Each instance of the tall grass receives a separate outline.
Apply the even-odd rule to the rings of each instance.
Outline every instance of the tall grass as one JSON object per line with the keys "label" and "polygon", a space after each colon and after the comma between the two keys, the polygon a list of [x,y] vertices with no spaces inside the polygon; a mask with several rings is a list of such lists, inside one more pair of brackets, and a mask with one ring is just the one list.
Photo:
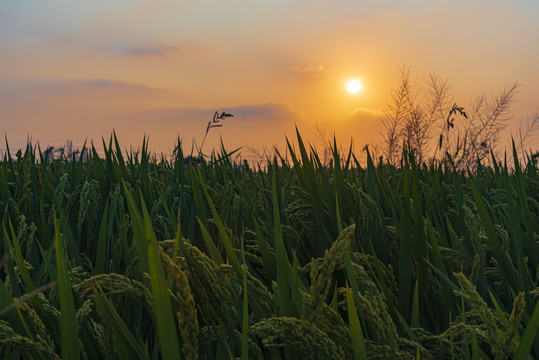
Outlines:
{"label": "tall grass", "polygon": [[231,359],[277,359],[281,358],[326,359],[494,358],[532,359],[539,357],[539,258],[539,181],[535,162],[520,164],[515,152],[512,164],[492,158],[493,168],[478,164],[473,171],[458,171],[446,164],[426,166],[404,150],[398,167],[368,159],[363,169],[352,152],[340,153],[334,140],[331,163],[323,165],[314,149],[305,144],[297,133],[297,149],[289,144],[290,163],[281,157],[255,169],[245,164],[235,164],[224,147],[208,159],[184,157],[179,143],[173,159],[151,160],[146,139],[140,152],[123,154],[114,134],[103,146],[104,156],[100,158],[93,143],[75,157],[54,159],[31,146],[13,156],[7,151],[0,163],[1,254],[0,295],[0,359],[47,358]]}

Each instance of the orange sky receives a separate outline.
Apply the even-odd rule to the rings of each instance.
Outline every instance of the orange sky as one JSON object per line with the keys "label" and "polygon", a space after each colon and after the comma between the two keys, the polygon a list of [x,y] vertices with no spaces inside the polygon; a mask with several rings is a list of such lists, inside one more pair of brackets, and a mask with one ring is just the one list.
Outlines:
{"label": "orange sky", "polygon": [[[539,77],[537,37],[539,33],[539,2],[532,0],[506,1],[262,1],[136,1],[118,0],[83,3],[64,0],[14,2],[0,1],[0,130],[7,135],[11,148],[24,146],[28,136],[42,145],[63,145],[68,138],[78,147],[87,139],[94,139],[97,145],[115,129],[123,147],[141,145],[144,134],[150,134],[150,148],[157,152],[168,152],[179,135],[188,151],[193,140],[201,143],[207,122],[215,111],[228,111],[236,116],[223,121],[223,128],[212,129],[206,142],[205,151],[217,144],[220,135],[229,149],[241,146],[263,149],[275,144],[282,148],[285,137],[297,125],[304,136],[316,141],[313,131],[317,126],[346,143],[353,137],[358,149],[379,139],[382,112],[396,82],[396,67],[406,63],[421,86],[433,72],[449,80],[454,100],[465,108],[479,95],[497,93],[507,84],[517,80],[521,85],[514,108],[514,125],[539,109]],[[357,77],[363,84],[363,91],[355,95],[346,93],[345,81]]]}

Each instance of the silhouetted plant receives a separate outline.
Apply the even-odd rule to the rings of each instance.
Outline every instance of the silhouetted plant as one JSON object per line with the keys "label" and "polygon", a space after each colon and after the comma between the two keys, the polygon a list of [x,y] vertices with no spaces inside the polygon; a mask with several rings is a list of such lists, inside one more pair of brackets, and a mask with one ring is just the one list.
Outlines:
{"label": "silhouetted plant", "polygon": [[393,91],[391,100],[387,105],[383,122],[385,128],[384,151],[387,160],[392,164],[396,163],[398,157],[402,152],[403,144],[415,158],[422,161],[429,150],[428,143],[431,138],[431,131],[434,124],[441,122],[448,107],[449,89],[447,82],[434,75],[430,76],[429,88],[425,98],[418,100],[421,90],[416,87],[415,81],[410,81],[409,68],[404,65],[397,70],[397,77],[400,85]]}
{"label": "silhouetted plant", "polygon": [[[489,99],[484,95],[479,96],[471,106],[468,112],[463,107],[452,101],[447,82],[434,75],[430,76],[429,85],[425,95],[419,99],[422,89],[416,87],[415,81],[411,81],[409,68],[402,66],[397,69],[398,86],[393,92],[391,101],[387,105],[386,113],[383,122],[385,129],[383,145],[385,157],[389,163],[396,164],[403,148],[419,162],[430,160],[435,162],[439,161],[452,163],[454,167],[460,169],[473,168],[479,162],[484,163],[490,161],[490,155],[497,151],[502,133],[511,117],[510,110],[519,85],[517,81],[507,86],[498,94]],[[434,144],[434,132],[437,127],[439,133]]]}
{"label": "silhouetted plant", "polygon": [[[529,155],[526,154],[525,148],[529,146],[529,142],[530,143],[539,139],[538,124],[539,126],[539,113],[535,112],[531,118],[527,117],[526,121],[521,122],[521,125],[519,129],[518,140],[519,146],[523,160],[526,160],[527,155],[532,157],[530,158],[536,159],[539,157],[539,153],[536,148],[535,150],[531,149],[529,151]],[[537,151],[534,154],[533,151]]]}
{"label": "silhouetted plant", "polygon": [[[472,105],[468,120],[460,123],[460,127],[456,128],[457,143],[463,143],[461,150],[457,147],[453,154],[453,158],[457,167],[462,168],[471,167],[479,161],[484,162],[490,159],[490,154],[497,150],[503,130],[507,128],[510,117],[510,110],[517,90],[520,85],[516,82],[511,85],[506,86],[498,95],[493,96],[490,100],[484,95],[479,96]],[[454,143],[454,138],[449,137],[447,143],[450,150]]]}
{"label": "silhouetted plant", "polygon": [[208,133],[211,128],[222,127],[222,124],[219,124],[220,121],[229,117],[233,117],[234,115],[224,112],[220,113],[216,111],[214,114],[213,118],[210,122],[209,120],[206,130],[205,135],[201,144],[199,151],[202,155],[202,148],[206,139]]}

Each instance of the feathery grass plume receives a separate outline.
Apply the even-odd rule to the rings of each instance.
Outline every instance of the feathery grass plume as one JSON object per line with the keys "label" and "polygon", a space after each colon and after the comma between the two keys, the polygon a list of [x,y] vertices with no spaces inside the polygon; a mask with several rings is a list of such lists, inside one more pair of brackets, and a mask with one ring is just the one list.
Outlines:
{"label": "feathery grass plume", "polygon": [[18,308],[25,320],[28,325],[30,331],[35,337],[38,342],[48,349],[52,354],[54,351],[54,344],[48,333],[46,328],[43,322],[34,309],[30,307],[27,303],[21,303]]}
{"label": "feathery grass plume", "polygon": [[[390,296],[387,300],[397,305],[397,285],[394,273],[390,264],[386,265],[372,255],[361,253],[353,252],[353,257],[354,261],[352,264],[353,269],[365,292],[372,294],[376,294],[380,292],[379,286],[373,280],[374,277],[378,283],[384,282],[388,290],[387,296]],[[324,266],[324,258],[316,258],[299,270],[305,274],[311,274],[313,265],[319,273]],[[346,267],[344,260],[341,257],[335,267],[335,270],[341,271]]]}
{"label": "feathery grass plume", "polygon": [[212,120],[208,122],[205,134],[203,140],[199,149],[199,152],[202,153],[202,148],[206,139],[206,137],[208,133],[211,128],[221,127],[224,125],[220,124],[219,125],[220,120],[223,120],[229,117],[233,117],[235,115],[224,112],[220,113],[216,111],[213,116]]}
{"label": "feathery grass plume", "polygon": [[484,256],[482,256],[478,253],[477,252],[474,256],[474,260],[473,265],[470,276],[470,282],[475,286],[477,285],[477,281],[479,272],[479,269],[482,269],[484,265]]}
{"label": "feathery grass plume", "polygon": [[[357,224],[358,234],[360,241],[367,241],[369,235],[368,230],[374,224],[380,227],[382,223],[379,209],[375,201],[362,189],[358,183],[345,182],[347,194],[350,198],[352,205],[352,211],[350,215]],[[353,249],[357,251],[366,246],[364,244],[354,244]]]}
{"label": "feathery grass plume", "polygon": [[72,286],[75,292],[79,293],[82,298],[94,298],[95,296],[93,288],[99,286],[101,289],[110,291],[110,294],[113,295],[131,298],[141,301],[147,309],[150,314],[153,314],[153,302],[151,293],[142,283],[128,278],[123,275],[114,273],[102,274],[96,275]]}
{"label": "feathery grass plume", "polygon": [[21,249],[24,249],[24,260],[30,263],[32,256],[32,250],[34,243],[37,239],[37,225],[33,222],[26,224],[27,217],[21,214],[18,220],[18,224],[17,237],[20,243]]}
{"label": "feathery grass plume", "polygon": [[84,182],[80,191],[79,204],[79,209],[77,226],[81,239],[81,246],[87,247],[86,251],[90,250],[92,245],[91,242],[96,235],[95,231],[98,231],[96,224],[101,214],[102,209],[101,198],[98,187],[98,181],[91,179]]}
{"label": "feathery grass plume", "polygon": [[510,351],[510,346],[521,320],[525,306],[524,297],[523,293],[518,294],[514,301],[513,309],[508,322],[506,331],[504,332],[498,327],[496,319],[494,315],[485,302],[480,296],[471,282],[461,273],[454,273],[463,291],[455,291],[455,295],[465,297],[471,304],[486,325],[486,330],[488,338],[488,342],[491,348],[496,360],[506,358]]}
{"label": "feathery grass plume", "polygon": [[250,246],[246,245],[245,247],[244,245],[244,254],[246,261],[247,262],[252,266],[257,268],[257,269],[265,274],[266,270],[265,270],[263,261],[261,256],[258,252],[258,246]]}
{"label": "feathery grass plume", "polygon": [[[392,301],[397,305],[397,299],[398,287],[394,272],[391,264],[384,265],[384,263],[374,256],[369,254],[354,252],[353,255],[354,263],[361,266],[369,274],[371,278],[376,278],[379,283],[383,282],[389,291],[386,295],[392,297],[387,300]],[[361,271],[358,267],[358,271]]]}
{"label": "feathery grass plume", "polygon": [[[345,322],[339,313],[338,313],[325,303],[322,303],[318,306],[316,319],[311,322],[331,338],[340,349],[341,347],[347,359],[353,356],[350,337],[351,336],[349,327]],[[302,299],[304,304],[309,309],[312,305],[312,298],[310,294],[302,293],[303,298]]]}
{"label": "feathery grass plume", "polygon": [[79,326],[80,328],[87,321],[88,321],[92,311],[92,307],[93,303],[91,299],[87,299],[77,310],[76,315]]}
{"label": "feathery grass plume", "polygon": [[99,350],[106,355],[111,354],[116,354],[117,350],[115,344],[115,333],[111,324],[106,315],[103,311],[103,307],[96,306],[96,313],[99,315],[100,323],[95,323],[89,330],[99,346]]}
{"label": "feathery grass plume", "polygon": [[311,305],[309,308],[310,317],[312,322],[316,322],[320,305],[325,302],[331,285],[333,272],[340,261],[344,258],[344,254],[347,252],[356,227],[354,223],[344,229],[335,241],[329,250],[326,250],[320,270],[314,265],[314,258],[312,261],[311,271],[310,275],[311,279],[311,286],[309,291],[311,296]]}
{"label": "feathery grass plume", "polygon": [[161,261],[168,274],[174,278],[177,289],[176,295],[179,303],[179,310],[177,313],[179,330],[183,341],[182,352],[187,359],[198,360],[198,340],[199,328],[195,303],[186,274],[181,270],[179,266],[168,257],[159,245],[159,250],[161,257]]}
{"label": "feathery grass plume", "polygon": [[438,337],[443,340],[448,342],[453,345],[453,349],[457,346],[461,346],[465,344],[469,344],[475,340],[479,344],[488,343],[488,335],[484,324],[479,325],[464,323],[462,321],[458,322],[451,323],[451,326],[442,333]]}
{"label": "feathery grass plume", "polygon": [[[426,349],[421,345],[413,341],[403,337],[399,337],[397,343],[399,350],[406,352],[413,356],[414,359],[419,359],[437,360],[437,354],[432,354]],[[367,351],[369,351],[369,341],[367,344]]]}
{"label": "feathery grass plume", "polygon": [[[107,342],[105,333],[105,329],[104,325],[100,323],[95,321],[92,317],[92,316],[84,317],[84,320],[81,324],[81,328],[82,326],[86,329],[96,345],[95,350],[104,358],[106,358],[106,354],[110,354],[110,348],[111,347],[107,348]],[[96,321],[101,321],[98,317]],[[93,305],[93,300],[88,299],[92,302]]]}
{"label": "feathery grass plume", "polygon": [[239,321],[240,317],[234,303],[239,300],[237,294],[232,288],[230,284],[225,280],[225,274],[218,270],[219,265],[212,260],[205,254],[200,251],[197,247],[185,242],[185,247],[188,253],[176,259],[180,267],[186,271],[189,282],[193,284],[192,288],[195,294],[201,298],[196,299],[196,303],[200,305],[208,302],[212,303],[215,307],[222,310],[224,314],[232,315],[234,319]]}
{"label": "feathery grass plume", "polygon": [[[445,331],[438,336],[441,338],[450,341],[453,345],[453,347],[457,346],[461,346],[464,344],[470,344],[473,340],[478,344],[488,343],[489,340],[485,324],[480,315],[475,309],[471,309],[462,313],[460,313]],[[497,327],[503,326],[497,317]]]}
{"label": "feathery grass plume", "polygon": [[[487,330],[491,333],[489,336],[490,340],[495,340],[496,334],[498,330],[497,320],[492,312],[488,307],[486,303],[480,296],[477,291],[475,287],[466,277],[462,272],[457,273],[453,273],[453,274],[459,283],[461,287],[462,291],[454,291],[455,295],[464,297],[469,301],[473,309],[475,309],[480,317],[484,322],[487,327]],[[493,345],[496,341],[492,341]]]}
{"label": "feathery grass plume", "polygon": [[56,286],[56,285],[57,284],[54,282],[47,284],[35,289],[30,292],[23,295],[19,298],[14,300],[12,304],[0,310],[0,316],[2,316],[9,311],[21,304],[26,303],[36,296],[37,295],[41,295],[43,292]]}
{"label": "feathery grass plume", "polygon": [[67,272],[69,272],[70,280],[72,284],[78,284],[87,279],[90,277],[90,274],[87,269],[86,269],[82,266],[74,266]]}
{"label": "feathery grass plume", "polygon": [[458,269],[466,273],[470,273],[470,268],[463,254],[458,250],[450,248],[440,246],[439,249],[441,254],[443,258],[447,260],[451,263],[453,268]]}
{"label": "feathery grass plume", "polygon": [[274,298],[272,294],[264,284],[256,277],[252,275],[249,271],[245,271],[248,287],[253,294],[259,304],[265,312],[267,317],[272,317],[277,312],[277,308],[275,308]]}
{"label": "feathery grass plume", "polygon": [[338,347],[332,339],[325,333],[313,324],[303,320],[291,317],[273,317],[261,321],[251,326],[250,331],[261,339],[265,347],[281,347],[287,345],[295,349],[303,355],[305,359],[316,359],[318,352],[322,353],[327,359],[340,360],[344,359],[344,353],[342,348]]}
{"label": "feathery grass plume", "polygon": [[459,347],[453,347],[453,353],[451,350],[451,344],[450,340],[439,335],[435,335],[426,330],[422,328],[413,328],[414,335],[417,337],[419,343],[431,354],[440,360],[448,360],[452,359],[456,355],[460,359],[464,359],[466,355],[463,349]]}
{"label": "feathery grass plume", "polygon": [[55,326],[59,327],[60,325],[60,311],[50,303],[46,296],[42,293],[39,293],[37,296],[40,302],[41,307],[45,313],[46,315]]}
{"label": "feathery grass plume", "polygon": [[[35,354],[40,354],[50,359],[59,358],[59,357],[50,346],[39,341],[34,341],[18,334],[11,328],[9,323],[0,319],[0,347],[17,351],[24,353]],[[40,335],[36,333],[36,337],[40,337]]]}
{"label": "feathery grass plume", "polygon": [[369,360],[385,360],[389,359],[402,360],[413,360],[417,359],[416,352],[412,353],[398,349],[394,349],[394,352],[389,345],[373,343],[372,341],[366,340],[365,343]]}
{"label": "feathery grass plume", "polygon": [[[365,321],[369,332],[368,332],[370,340],[383,344],[389,344],[392,338],[397,338],[396,328],[386,303],[385,297],[377,291],[364,294],[359,293],[358,296]],[[339,288],[338,293],[344,300],[339,301],[339,306],[344,309],[347,309],[346,292],[346,288]]]}
{"label": "feathery grass plume", "polygon": [[[291,194],[291,199],[287,206],[283,207],[283,214],[291,223],[295,224],[295,228],[297,228],[297,240],[294,246],[301,251],[305,251],[310,254],[312,249],[304,249],[308,246],[310,239],[316,238],[315,210],[309,192],[302,188],[297,186],[291,186],[290,190]],[[324,212],[328,217],[327,204],[323,203],[324,207]]]}
{"label": "feathery grass plume", "polygon": [[[248,359],[251,360],[264,360],[264,357],[262,352],[259,346],[260,345],[256,343],[250,338],[248,338]],[[232,341],[237,344],[240,344],[242,336],[241,332],[237,331],[239,330],[234,329],[232,333]]]}
{"label": "feathery grass plume", "polygon": [[502,340],[499,347],[501,351],[504,351],[504,354],[499,356],[500,360],[504,358],[509,354],[511,346],[514,340],[515,335],[520,326],[520,324],[525,308],[525,298],[523,292],[519,292],[516,297],[514,301],[512,311],[507,322],[507,327]]}

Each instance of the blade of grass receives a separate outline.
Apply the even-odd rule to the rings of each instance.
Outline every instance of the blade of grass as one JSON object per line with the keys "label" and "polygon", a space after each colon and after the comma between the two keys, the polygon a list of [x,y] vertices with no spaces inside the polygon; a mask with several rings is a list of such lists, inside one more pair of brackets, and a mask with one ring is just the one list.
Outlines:
{"label": "blade of grass", "polygon": [[133,229],[133,240],[137,254],[140,270],[144,273],[149,273],[148,257],[148,253],[146,247],[146,240],[144,227],[143,220],[135,204],[134,199],[132,195],[128,189],[125,183],[122,178],[122,183],[126,200],[128,206],[129,212],[131,219],[131,225]]}
{"label": "blade of grass", "polygon": [[203,191],[215,221],[221,240],[223,243],[226,252],[231,264],[236,272],[237,276],[241,277],[243,273],[240,263],[236,255],[234,248],[226,231],[223,223],[217,211],[209,194],[199,169],[198,171],[198,180],[201,187]]}
{"label": "blade of grass", "polygon": [[[247,279],[246,270],[243,273],[243,279],[242,318],[242,333],[241,356],[241,360],[248,360],[249,338],[249,315],[248,296]],[[241,249],[243,262],[245,265],[245,257],[243,245],[243,241]]]}
{"label": "blade of grass", "polygon": [[[15,252],[15,257],[18,268],[23,281],[26,288],[26,292],[32,292],[35,288],[34,282],[32,280],[25,261],[20,248],[18,240],[12,225],[11,220],[9,220],[9,225],[12,239],[13,243],[13,248]],[[7,250],[11,248],[11,244],[9,241],[9,237],[6,230],[5,226],[3,226],[4,235],[6,240],[5,244],[10,247],[5,249]]]}
{"label": "blade of grass", "polygon": [[112,304],[106,297],[101,288],[96,288],[92,286],[96,296],[95,299],[96,305],[101,311],[101,312],[107,321],[107,324],[111,326],[115,337],[123,344],[128,353],[130,359],[148,359],[143,350],[143,346],[137,342],[129,330],[127,326],[117,313]]}
{"label": "blade of grass", "polygon": [[352,348],[354,355],[354,360],[367,360],[368,358],[366,350],[365,341],[362,331],[353,297],[350,289],[347,282],[346,284],[347,304],[348,311],[348,315],[352,344]]}
{"label": "blade of grass", "polygon": [[150,217],[145,204],[142,194],[140,194],[143,217],[144,235],[146,246],[151,287],[152,294],[155,312],[155,317],[161,350],[161,354],[164,360],[181,359],[181,355],[176,328],[175,318],[172,310],[168,288],[160,256],[154,231],[152,227]]}
{"label": "blade of grass", "polygon": [[108,199],[107,199],[103,213],[102,219],[99,232],[95,263],[94,274],[101,274],[105,273],[106,261],[106,256],[108,244],[107,243],[107,227],[108,211],[109,203]]}
{"label": "blade of grass", "polygon": [[410,171],[406,158],[403,173],[404,171],[403,194],[401,200],[401,222],[399,231],[400,235],[399,248],[398,277],[399,281],[399,299],[400,311],[403,312],[405,319],[410,319],[410,290],[412,278],[412,240],[411,236],[412,232],[412,216],[410,206]]}
{"label": "blade of grass", "polygon": [[65,255],[65,248],[63,236],[58,227],[56,217],[54,218],[56,253],[58,284],[58,295],[60,302],[60,316],[61,338],[61,346],[62,358],[67,359],[80,359],[79,338],[79,330],[76,315],[75,306],[71,284],[69,277]]}
{"label": "blade of grass", "polygon": [[513,357],[513,360],[524,360],[528,359],[530,351],[532,347],[537,341],[539,326],[539,302],[537,302],[536,306],[530,319],[528,323],[525,331],[522,337],[516,352]]}
{"label": "blade of grass", "polygon": [[516,292],[518,286],[507,262],[506,254],[499,240],[496,230],[479,191],[474,181],[470,182],[472,188],[473,196],[487,237],[490,248],[496,260],[500,266],[503,276],[510,288],[506,290],[508,295],[510,295],[511,289]]}
{"label": "blade of grass", "polygon": [[419,308],[419,278],[416,279],[413,300],[411,318],[411,327],[414,328],[420,328]]}
{"label": "blade of grass", "polygon": [[219,252],[214,242],[206,228],[200,218],[196,217],[198,218],[196,218],[199,224],[200,229],[202,233],[205,244],[211,259],[217,263],[223,264],[225,262],[224,261]]}
{"label": "blade of grass", "polygon": [[255,230],[257,243],[259,248],[264,266],[269,280],[276,280],[275,268],[273,264],[274,263],[271,257],[269,250],[269,246],[266,242],[259,227],[258,222],[253,213],[252,217]]}

